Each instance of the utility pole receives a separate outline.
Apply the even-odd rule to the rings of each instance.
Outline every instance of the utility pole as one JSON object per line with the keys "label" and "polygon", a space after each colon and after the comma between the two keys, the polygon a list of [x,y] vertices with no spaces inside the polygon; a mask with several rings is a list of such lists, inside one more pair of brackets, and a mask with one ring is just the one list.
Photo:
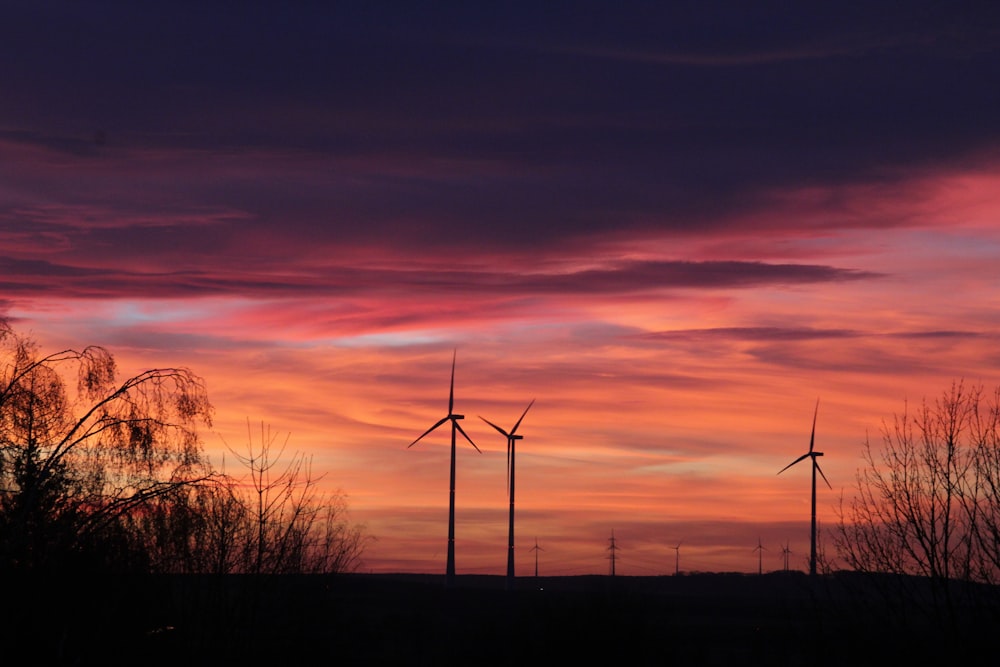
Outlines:
{"label": "utility pole", "polygon": [[615,570],[616,552],[617,548],[615,540],[613,529],[609,540],[610,544],[608,548],[610,554],[609,558],[610,562],[610,574],[612,577],[616,574]]}

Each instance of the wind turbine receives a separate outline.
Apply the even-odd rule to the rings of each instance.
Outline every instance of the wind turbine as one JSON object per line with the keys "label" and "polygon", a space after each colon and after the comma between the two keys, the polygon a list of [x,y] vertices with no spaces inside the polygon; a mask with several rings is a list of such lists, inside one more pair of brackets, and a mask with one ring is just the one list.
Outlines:
{"label": "wind turbine", "polygon": [[758,568],[758,574],[761,575],[762,573],[762,552],[767,549],[762,546],[762,544],[759,536],[758,541],[758,545],[753,550],[754,552],[758,552],[758,561],[759,559]]}
{"label": "wind turbine", "polygon": [[678,542],[676,546],[674,547],[675,551],[675,576],[679,576],[679,549],[682,543],[683,542]]}
{"label": "wind turbine", "polygon": [[789,542],[786,541],[786,545],[782,549],[784,566],[784,570],[786,573],[789,569],[789,557],[791,553]]}
{"label": "wind turbine", "polygon": [[817,569],[817,532],[816,509],[816,475],[817,471],[832,491],[832,487],[817,463],[817,457],[823,456],[823,452],[818,452],[814,450],[815,431],[819,400],[817,399],[809,447],[809,451],[796,459],[776,474],[780,474],[791,467],[807,458],[812,458],[811,514],[811,531],[810,576],[816,575]]}
{"label": "wind turbine", "polygon": [[535,539],[535,546],[530,550],[535,552],[535,578],[539,577],[538,576],[538,551],[544,551],[544,549],[539,546],[537,540],[537,536]]}
{"label": "wind turbine", "polygon": [[524,437],[515,433],[517,429],[530,408],[534,402],[533,398],[509,433],[495,424],[480,416],[483,421],[494,428],[507,439],[507,477],[509,501],[509,528],[506,590],[512,590],[515,573],[514,562],[514,509],[515,475],[515,442]]}
{"label": "wind turbine", "polygon": [[456,432],[461,433],[477,452],[482,452],[457,422],[465,417],[454,412],[454,378],[457,350],[453,355],[453,359],[448,408],[448,414],[437,422],[410,444],[408,448],[414,445],[427,435],[448,421],[452,423],[451,435],[450,483],[449,502],[449,521],[447,555],[446,585],[450,587],[455,583],[455,557],[454,550],[455,528],[455,489],[456,467]]}

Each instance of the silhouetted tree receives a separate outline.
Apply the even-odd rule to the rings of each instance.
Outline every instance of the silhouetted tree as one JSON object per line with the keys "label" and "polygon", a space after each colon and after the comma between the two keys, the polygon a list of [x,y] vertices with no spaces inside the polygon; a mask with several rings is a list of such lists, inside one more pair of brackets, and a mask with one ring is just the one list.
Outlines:
{"label": "silhouetted tree", "polygon": [[362,527],[348,523],[345,496],[321,491],[309,459],[299,452],[284,458],[286,441],[279,448],[269,428],[261,427],[260,441],[249,438],[245,452],[234,452],[246,475],[239,478],[210,472],[196,430],[199,425],[210,425],[211,408],[202,380],[185,368],[153,369],[118,383],[113,355],[97,346],[42,355],[33,339],[20,336],[0,320],[0,564],[6,568],[32,569],[64,566],[69,562],[120,569],[175,573],[280,573],[335,572],[356,569],[367,538]]}
{"label": "silhouetted tree", "polygon": [[300,452],[283,459],[285,446],[275,450],[274,434],[262,425],[260,442],[254,443],[251,437],[244,452],[234,452],[243,472],[240,476],[217,472],[199,483],[176,486],[146,502],[141,512],[132,512],[120,518],[125,534],[132,538],[134,551],[147,559],[149,571],[162,573],[235,574],[304,574],[350,572],[356,569],[369,538],[363,526],[349,522],[347,498],[342,493],[322,491],[312,474],[309,460]]}
{"label": "silhouetted tree", "polygon": [[233,491],[234,481],[215,472],[210,479],[194,484],[179,486],[147,502],[141,512],[133,512],[122,518],[128,533],[136,543],[136,549],[147,556],[150,572],[176,574],[226,574],[240,572],[248,558],[245,552],[247,543],[246,533],[248,525],[244,503]]}
{"label": "silhouetted tree", "polygon": [[255,441],[248,422],[248,440],[244,450],[230,450],[240,467],[235,474],[215,472],[212,477],[196,484],[179,485],[148,501],[141,512],[130,513],[121,520],[136,543],[135,549],[149,560],[149,571],[168,573],[235,574],[301,574],[346,572],[356,569],[368,538],[363,527],[349,522],[347,498],[341,493],[322,490],[312,473],[310,460],[300,452],[285,456],[287,437],[279,447],[274,433],[262,424],[259,439]]}
{"label": "silhouetted tree", "polygon": [[244,527],[236,531],[244,541],[241,551],[245,559],[239,569],[244,572],[258,574],[307,573],[328,573],[352,571],[358,566],[367,538],[364,527],[348,522],[346,497],[338,492],[324,492],[319,487],[320,478],[313,476],[310,459],[298,451],[284,458],[289,436],[277,447],[277,435],[262,423],[259,440],[255,443],[248,424],[248,439],[245,451],[230,450],[245,470],[244,478],[230,478],[228,489],[243,509],[237,514]]}
{"label": "silhouetted tree", "polygon": [[6,322],[0,321],[0,568],[37,569],[96,559],[118,568],[147,565],[122,522],[128,515],[150,507],[153,502],[208,476],[196,429],[199,424],[210,424],[211,409],[202,380],[186,368],[151,369],[118,383],[114,357],[103,348],[94,346],[42,355],[35,342],[14,332]]}
{"label": "silhouetted tree", "polygon": [[996,388],[989,398],[981,397],[980,404],[970,415],[970,438],[976,444],[973,458],[974,481],[967,495],[971,498],[968,503],[973,531],[973,546],[976,555],[971,564],[971,578],[990,584],[1000,584],[1000,388]]}
{"label": "silhouetted tree", "polygon": [[1000,564],[1000,454],[999,392],[989,397],[980,386],[969,389],[957,382],[932,404],[925,401],[915,415],[905,411],[883,425],[880,448],[865,441],[862,454],[864,463],[856,474],[854,498],[842,505],[834,541],[838,557],[857,572],[893,576],[877,578],[897,610],[921,613],[936,621],[955,624],[964,609],[984,603],[982,583],[996,583]]}

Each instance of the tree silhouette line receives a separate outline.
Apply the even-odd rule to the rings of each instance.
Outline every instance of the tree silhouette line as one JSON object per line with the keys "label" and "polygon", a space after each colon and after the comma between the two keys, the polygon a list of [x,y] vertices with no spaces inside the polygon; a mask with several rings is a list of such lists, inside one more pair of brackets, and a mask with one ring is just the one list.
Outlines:
{"label": "tree silhouette line", "polygon": [[98,345],[43,354],[34,340],[16,333],[6,321],[0,321],[0,568],[4,572],[75,572],[193,574],[267,574],[344,572],[356,569],[368,538],[363,527],[348,522],[346,496],[321,491],[307,456],[286,452],[287,439],[279,445],[269,427],[262,426],[256,442],[249,426],[245,449],[229,449],[242,472],[238,475],[211,468],[197,430],[211,426],[212,411],[203,380],[187,368],[159,368],[119,381],[114,356]]}
{"label": "tree silhouette line", "polygon": [[862,575],[868,591],[875,590],[896,621],[905,623],[908,618],[919,617],[948,632],[963,634],[971,617],[996,619],[1000,611],[1000,506],[1000,386],[991,393],[982,386],[969,387],[959,380],[933,401],[924,400],[913,413],[907,408],[883,423],[878,444],[866,437],[851,499],[841,498],[833,540],[838,561],[826,564],[827,571],[837,565]]}

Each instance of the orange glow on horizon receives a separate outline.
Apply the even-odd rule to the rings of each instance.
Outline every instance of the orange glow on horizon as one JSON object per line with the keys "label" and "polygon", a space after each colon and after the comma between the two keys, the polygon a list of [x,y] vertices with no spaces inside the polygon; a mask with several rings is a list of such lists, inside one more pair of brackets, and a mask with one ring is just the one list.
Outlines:
{"label": "orange glow on horizon", "polygon": [[[882,420],[925,397],[933,399],[954,381],[1000,385],[997,345],[999,335],[1000,177],[996,169],[919,175],[889,190],[879,185],[769,192],[769,205],[728,219],[711,233],[662,234],[641,228],[587,247],[583,240],[550,253],[527,252],[540,262],[521,268],[508,251],[470,255],[455,266],[417,252],[409,263],[399,247],[365,258],[363,243],[335,261],[309,260],[333,273],[315,275],[282,269],[259,277],[253,267],[197,277],[211,284],[242,280],[250,286],[238,294],[144,296],[139,288],[84,284],[75,295],[59,293],[59,276],[51,279],[51,291],[11,299],[6,311],[16,329],[37,337],[45,350],[100,344],[114,352],[124,375],[155,366],[188,366],[205,378],[218,416],[203,442],[216,465],[228,444],[238,449],[246,440],[247,420],[290,435],[290,447],[308,454],[327,488],[347,493],[352,516],[375,537],[364,557],[365,571],[444,572],[449,442],[446,426],[409,449],[406,445],[446,413],[451,353],[456,349],[455,407],[481,455],[460,438],[457,447],[457,572],[502,574],[506,551],[505,442],[479,416],[507,426],[533,398],[536,402],[521,427],[517,455],[517,570],[522,577],[532,572],[534,539],[545,549],[538,560],[544,574],[604,573],[611,530],[621,547],[616,567],[619,574],[671,574],[679,541],[681,569],[754,572],[758,537],[766,546],[765,567],[778,570],[787,541],[801,570],[808,552],[809,466],[776,472],[807,450],[813,408],[818,397],[817,450],[833,490],[821,489],[820,525],[832,527],[841,493],[849,496],[864,438],[877,440]],[[279,274],[295,283],[286,295],[268,283]],[[74,217],[80,211],[59,209],[49,215]]]}

